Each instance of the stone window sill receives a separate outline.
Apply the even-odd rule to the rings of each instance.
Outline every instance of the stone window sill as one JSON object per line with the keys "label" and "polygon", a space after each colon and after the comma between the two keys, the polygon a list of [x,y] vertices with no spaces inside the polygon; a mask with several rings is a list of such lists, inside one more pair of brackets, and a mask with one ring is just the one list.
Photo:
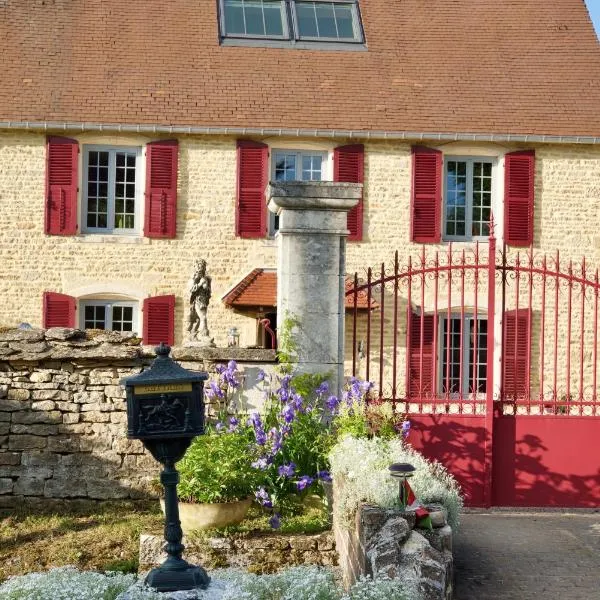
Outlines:
{"label": "stone window sill", "polygon": [[113,235],[91,234],[82,234],[74,237],[75,240],[81,243],[104,243],[108,244],[112,243],[121,244],[150,244],[150,239],[143,236],[133,235]]}

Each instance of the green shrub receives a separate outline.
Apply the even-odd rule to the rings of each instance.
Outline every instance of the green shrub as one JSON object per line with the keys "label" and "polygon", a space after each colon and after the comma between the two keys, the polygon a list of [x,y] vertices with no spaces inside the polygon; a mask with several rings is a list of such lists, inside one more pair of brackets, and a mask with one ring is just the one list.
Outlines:
{"label": "green shrub", "polygon": [[262,482],[264,476],[251,465],[255,456],[253,452],[253,433],[251,428],[242,425],[235,431],[218,433],[211,429],[204,435],[195,438],[183,459],[177,465],[180,475],[180,482],[178,486],[178,496],[183,501],[202,503],[224,502],[241,500],[253,495],[255,490]]}

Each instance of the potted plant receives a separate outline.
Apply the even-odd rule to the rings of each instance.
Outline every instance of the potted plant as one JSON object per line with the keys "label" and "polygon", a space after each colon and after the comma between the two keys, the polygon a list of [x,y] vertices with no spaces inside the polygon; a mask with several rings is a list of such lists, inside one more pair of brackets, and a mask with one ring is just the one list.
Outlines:
{"label": "potted plant", "polygon": [[176,465],[181,477],[178,487],[180,518],[183,531],[187,533],[192,530],[220,527],[237,523],[243,520],[252,502],[255,489],[261,484],[262,478],[261,472],[252,467],[253,457],[252,447],[253,433],[250,427],[239,426],[236,419],[232,417],[227,430],[209,429],[205,435],[195,438],[183,459]]}

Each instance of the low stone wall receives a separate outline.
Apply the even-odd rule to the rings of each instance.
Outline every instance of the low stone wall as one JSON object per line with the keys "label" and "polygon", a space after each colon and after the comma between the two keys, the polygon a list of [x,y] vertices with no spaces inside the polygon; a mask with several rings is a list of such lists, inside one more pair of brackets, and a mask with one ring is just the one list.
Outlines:
{"label": "low stone wall", "polygon": [[[140,345],[139,339],[111,332],[86,333],[78,330],[56,328],[47,330],[16,330],[0,331],[0,507],[51,498],[84,499],[98,500],[141,497],[151,492],[150,482],[158,476],[158,466],[140,442],[126,439],[126,413],[125,392],[119,383],[122,378],[142,371],[154,358],[153,348]],[[243,408],[252,409],[262,396],[254,387],[253,372],[260,368],[273,369],[275,358],[273,351],[259,349],[174,347],[171,355],[185,367],[193,370],[213,372],[216,364],[235,359],[246,376],[245,386],[250,400]]]}
{"label": "low stone wall", "polygon": [[[186,547],[184,558],[192,564],[199,564],[207,568],[234,567],[242,568],[257,573],[270,573],[287,566],[308,565],[333,566],[337,565],[337,554],[332,532],[325,532],[314,535],[281,535],[255,534],[242,537],[220,538],[214,537],[201,540],[193,539],[182,541]],[[164,561],[167,555],[162,549],[165,543],[163,537],[151,535],[140,535],[140,570],[150,569]]]}
{"label": "low stone wall", "polygon": [[415,529],[415,514],[397,509],[386,509],[376,506],[364,505],[357,511],[354,527],[350,529],[337,525],[335,529],[335,537],[344,586],[349,588],[360,576],[367,575],[376,578],[381,575],[400,579],[424,600],[451,600],[453,587],[452,530],[447,524],[444,509],[440,506],[429,506],[434,526],[433,530]]}

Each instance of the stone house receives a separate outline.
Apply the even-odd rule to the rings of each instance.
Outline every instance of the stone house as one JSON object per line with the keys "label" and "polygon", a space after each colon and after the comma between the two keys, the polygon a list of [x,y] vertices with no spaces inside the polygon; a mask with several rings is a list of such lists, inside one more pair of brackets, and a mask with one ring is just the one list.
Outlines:
{"label": "stone house", "polygon": [[560,253],[565,259],[586,256],[590,264],[600,265],[600,47],[582,0],[496,2],[443,0],[432,5],[416,0],[393,4],[380,0],[173,0],[168,3],[104,0],[91,3],[57,0],[22,3],[0,2],[3,75],[0,99],[0,325],[71,326],[138,332],[148,344],[164,339],[179,345],[185,338],[188,303],[186,287],[196,259],[204,258],[213,279],[209,326],[218,345],[225,345],[230,326],[241,329],[241,346],[272,344],[260,320],[274,321],[277,217],[267,212],[263,191],[269,180],[332,180],[364,183],[363,200],[348,218],[347,272],[389,261],[397,249],[402,257],[418,254],[422,244],[443,251],[450,241],[466,249],[488,241],[490,217],[494,215],[498,243]]}

